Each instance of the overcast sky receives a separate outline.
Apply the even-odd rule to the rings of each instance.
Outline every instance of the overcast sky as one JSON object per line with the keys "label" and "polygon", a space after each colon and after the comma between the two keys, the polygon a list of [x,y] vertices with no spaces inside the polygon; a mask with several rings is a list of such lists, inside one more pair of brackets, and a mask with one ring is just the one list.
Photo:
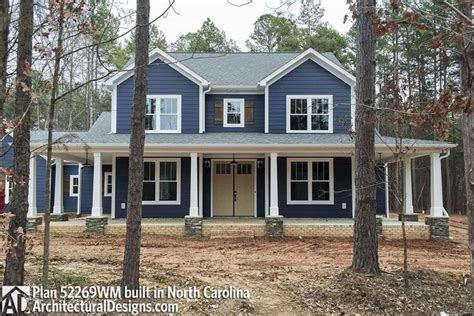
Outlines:
{"label": "overcast sky", "polygon": [[[245,42],[253,30],[253,25],[259,16],[266,13],[271,13],[273,8],[279,6],[280,0],[254,0],[249,4],[241,7],[237,7],[229,4],[227,0],[176,0],[175,7],[178,15],[172,11],[164,18],[159,19],[155,24],[165,33],[168,42],[172,42],[176,40],[179,35],[194,31],[198,29],[206,18],[208,17],[216,24],[218,28],[226,32],[227,36],[235,40],[241,49],[246,50]],[[349,23],[343,24],[344,16],[348,10],[346,4],[347,0],[322,0],[322,5],[325,10],[324,20],[340,32],[345,34],[350,27]],[[168,0],[151,0],[151,11],[150,18],[152,19],[159,15],[167,6]],[[126,0],[127,4],[126,6],[130,8],[135,8],[135,1]],[[248,0],[228,0],[236,4],[247,3]],[[299,9],[297,4],[290,8],[292,13],[297,13]]]}

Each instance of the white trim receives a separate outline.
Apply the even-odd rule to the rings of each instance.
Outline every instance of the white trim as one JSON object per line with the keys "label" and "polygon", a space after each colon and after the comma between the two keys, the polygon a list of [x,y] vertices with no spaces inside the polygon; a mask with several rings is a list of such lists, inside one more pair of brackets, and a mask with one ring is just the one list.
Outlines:
{"label": "white trim", "polygon": [[414,212],[413,202],[412,185],[411,161],[411,159],[409,158],[405,158],[403,162],[404,171],[404,175],[403,188],[404,198],[403,213],[406,214],[413,214]]}
{"label": "white trim", "polygon": [[53,209],[53,214],[60,214],[64,212],[63,191],[63,176],[64,168],[63,159],[58,157],[56,158],[55,159],[55,182],[54,189],[55,189]]}
{"label": "white trim", "polygon": [[[160,49],[155,47],[149,54],[149,64],[151,64],[158,59],[161,59],[165,63],[195,83],[199,85],[210,85],[210,83],[206,80],[187,67],[182,64],[182,63]],[[104,84],[109,87],[115,86],[121,83],[134,75],[135,63],[131,63],[122,70],[107,80]]]}
{"label": "white trim", "polygon": [[111,133],[116,133],[117,131],[117,86],[114,86],[112,90],[111,101]]}
{"label": "white trim", "polygon": [[307,60],[310,59],[346,83],[351,86],[355,86],[356,81],[355,77],[345,70],[345,69],[331,61],[318,52],[311,48],[309,48],[284,65],[275,71],[259,82],[259,86],[263,86],[270,85],[291,71],[299,66]]}
{"label": "white trim", "polygon": [[431,204],[430,211],[430,216],[443,217],[446,211],[443,205],[443,195],[442,180],[441,161],[439,153],[435,153],[430,155],[431,168],[430,173],[431,178],[430,185]]}
{"label": "white trim", "polygon": [[189,217],[199,217],[199,195],[198,191],[199,186],[198,179],[198,162],[199,162],[197,153],[191,153],[190,156],[190,183],[190,198]]}
{"label": "white trim", "polygon": [[[72,197],[78,197],[79,195],[79,190],[80,186],[79,179],[79,175],[77,174],[75,175],[70,175],[69,184],[69,196]],[[73,192],[74,186],[74,179],[77,179],[77,193],[75,193]]]}
{"label": "white trim", "polygon": [[102,179],[102,167],[103,163],[102,158],[102,152],[94,152],[93,157],[94,155],[93,176],[93,190],[92,205],[91,216],[102,216],[103,213],[102,196],[103,198],[102,189],[103,184]]}
{"label": "white trim", "polygon": [[264,133],[269,133],[269,87],[267,86],[265,86],[264,105]]}
{"label": "white trim", "polygon": [[30,217],[36,217],[37,215],[37,165],[36,156],[31,156],[30,159],[29,163],[30,169],[29,180],[28,203],[28,211],[27,216]]}
{"label": "white trim", "polygon": [[[253,166],[254,178],[254,217],[257,217],[257,197],[258,199],[257,192],[257,171],[258,173],[257,166],[258,162],[257,158],[234,158],[237,162],[241,161],[248,162],[252,162]],[[210,160],[211,166],[210,170],[211,174],[211,178],[210,211],[210,217],[214,217],[213,201],[214,193],[214,162],[229,162],[232,160],[230,159],[222,159],[218,158],[220,159],[212,159]],[[238,217],[240,216],[236,216],[234,217]],[[231,171],[234,172],[234,170]]]}
{"label": "white trim", "polygon": [[112,174],[113,182],[112,189],[111,208],[111,218],[113,219],[115,218],[116,198],[116,156],[114,155],[112,155]]}
{"label": "white trim", "polygon": [[[225,98],[223,101],[223,127],[244,127],[245,125],[245,99],[241,98]],[[228,110],[227,103],[230,102],[236,102],[240,103],[240,124],[228,123]]]}
{"label": "white trim", "polygon": [[[333,158],[291,158],[287,160],[287,205],[334,205],[334,169]],[[307,173],[308,171],[308,178],[306,181],[308,185],[308,200],[300,201],[295,201],[291,200],[291,162],[307,162],[308,166]],[[328,162],[329,166],[329,200],[325,201],[313,200],[312,197],[312,183],[314,182],[313,177],[312,166],[313,168],[313,162]]]}
{"label": "white trim", "polygon": [[269,217],[279,217],[278,194],[278,153],[272,152],[270,155],[270,181],[271,179],[270,186],[270,200]]}
{"label": "white trim", "polygon": [[[181,205],[181,158],[145,158],[143,162],[155,162],[155,201],[142,201],[142,205]],[[176,162],[176,169],[177,197],[177,201],[159,201],[160,185],[160,169],[159,162]]]}
{"label": "white trim", "polygon": [[[333,133],[333,95],[286,95],[286,132],[289,133]],[[307,119],[307,130],[291,130],[290,117],[290,104],[292,99],[307,99],[307,113],[302,115],[306,115]],[[312,99],[328,99],[328,130],[311,130],[311,122],[312,116],[317,114],[312,113]],[[321,115],[327,115],[325,114],[318,114]]]}
{"label": "white trim", "polygon": [[9,176],[5,175],[5,204],[9,204],[10,202],[10,196],[11,184],[13,180],[12,177],[13,176]]}
{"label": "white trim", "polygon": [[82,187],[82,170],[83,166],[82,164],[78,164],[78,168],[79,184],[79,193],[77,199],[77,208],[76,213],[79,215],[81,213],[81,209]]}
{"label": "white trim", "polygon": [[[158,95],[152,94],[147,95],[147,99],[156,99],[156,107],[154,115],[156,120],[156,130],[145,130],[145,133],[181,133],[182,117],[182,95],[176,95],[168,94],[170,95],[162,94]],[[160,99],[176,99],[177,103],[177,130],[161,130],[160,121],[160,115],[161,117],[160,108]]]}
{"label": "white trim", "polygon": [[[103,177],[103,196],[106,197],[112,197],[113,193],[113,177],[112,172],[104,172]],[[108,185],[108,179],[109,175],[112,179],[112,192],[108,193],[107,191]]]}

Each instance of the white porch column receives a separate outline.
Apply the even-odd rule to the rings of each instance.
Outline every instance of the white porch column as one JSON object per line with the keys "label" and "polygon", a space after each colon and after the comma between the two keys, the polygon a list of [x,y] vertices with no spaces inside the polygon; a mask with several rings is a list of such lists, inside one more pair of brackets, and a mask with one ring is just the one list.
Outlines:
{"label": "white porch column", "polygon": [[430,155],[431,161],[431,179],[430,183],[431,203],[430,214],[431,216],[440,217],[444,216],[445,210],[443,204],[442,179],[441,162],[440,153],[434,153]]}
{"label": "white porch column", "polygon": [[54,197],[53,214],[62,214],[64,210],[63,205],[63,162],[62,158],[56,158],[55,161],[55,193]]}
{"label": "white porch column", "polygon": [[277,153],[271,153],[270,156],[270,176],[271,180],[270,189],[270,212],[269,210],[270,217],[278,217],[279,215],[278,198],[278,183],[277,160]]}
{"label": "white porch column", "polygon": [[36,202],[37,192],[36,183],[37,183],[36,179],[37,175],[36,166],[37,168],[36,160],[36,156],[31,156],[29,166],[30,170],[29,181],[28,202],[29,205],[28,210],[27,217],[36,217],[37,215],[37,206]]}
{"label": "white porch column", "polygon": [[102,199],[102,157],[100,152],[95,152],[94,155],[93,188],[93,198],[92,205],[91,216],[103,216]]}
{"label": "white porch column", "polygon": [[190,201],[189,216],[192,217],[198,217],[199,215],[198,198],[198,154],[196,153],[191,153],[191,165],[190,188]]}
{"label": "white porch column", "polygon": [[409,158],[405,158],[403,163],[404,165],[404,187],[403,185],[404,191],[404,207],[403,209],[405,214],[413,214],[414,212],[413,204],[412,189],[412,185],[411,164],[411,159]]}

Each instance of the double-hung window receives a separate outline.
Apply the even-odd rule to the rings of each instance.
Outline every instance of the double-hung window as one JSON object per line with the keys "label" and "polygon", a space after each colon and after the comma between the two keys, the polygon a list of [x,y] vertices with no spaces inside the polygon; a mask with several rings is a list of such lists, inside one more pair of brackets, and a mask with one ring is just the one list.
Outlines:
{"label": "double-hung window", "polygon": [[224,118],[223,127],[244,127],[245,119],[245,103],[244,99],[224,99]]}
{"label": "double-hung window", "polygon": [[143,197],[143,204],[180,204],[180,163],[179,159],[146,159],[144,165]]}
{"label": "double-hung window", "polygon": [[333,100],[332,95],[321,95],[301,96],[287,95],[287,132],[292,133],[332,133],[333,129]]}
{"label": "double-hung window", "polygon": [[288,193],[287,200],[288,204],[334,204],[334,188],[333,165],[333,159],[319,159],[288,159],[288,167],[287,171],[288,183],[287,191]]}
{"label": "double-hung window", "polygon": [[110,197],[112,196],[113,182],[112,172],[105,172],[104,175],[104,180],[103,193],[104,197]]}
{"label": "double-hung window", "polygon": [[181,133],[181,95],[147,95],[145,130],[148,132],[173,133]]}
{"label": "double-hung window", "polygon": [[79,175],[70,175],[69,190],[69,196],[76,196],[76,198],[79,194]]}

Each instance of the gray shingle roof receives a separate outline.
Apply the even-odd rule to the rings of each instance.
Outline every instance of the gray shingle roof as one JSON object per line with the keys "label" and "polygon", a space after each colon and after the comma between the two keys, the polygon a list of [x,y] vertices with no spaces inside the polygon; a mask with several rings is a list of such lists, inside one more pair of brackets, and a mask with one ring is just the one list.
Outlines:
{"label": "gray shingle roof", "polygon": [[[257,86],[257,83],[299,55],[301,53],[254,53],[250,52],[232,53],[186,53],[172,52],[168,54],[205,79],[215,86]],[[332,53],[322,53],[324,57],[343,67]]]}
{"label": "gray shingle roof", "polygon": [[[353,145],[354,141],[350,138],[348,134],[274,134],[254,133],[230,132],[228,133],[181,134],[147,134],[145,140],[146,145],[161,145],[165,146],[182,145],[227,146],[231,147],[237,145],[260,145],[264,146],[273,145],[296,145],[321,147],[327,145]],[[128,145],[129,141],[129,134],[110,134],[110,128],[111,112],[103,112],[92,127],[88,132],[54,132],[54,139],[62,138],[61,143],[98,145],[105,144]],[[408,139],[404,139],[405,146],[428,146],[433,145],[448,148],[454,145],[432,140]],[[31,135],[31,143],[38,144],[42,144],[46,143],[47,137],[47,133],[43,131],[34,131]],[[376,145],[391,145],[395,144],[395,139],[391,137],[387,137],[378,135],[375,141]]]}

